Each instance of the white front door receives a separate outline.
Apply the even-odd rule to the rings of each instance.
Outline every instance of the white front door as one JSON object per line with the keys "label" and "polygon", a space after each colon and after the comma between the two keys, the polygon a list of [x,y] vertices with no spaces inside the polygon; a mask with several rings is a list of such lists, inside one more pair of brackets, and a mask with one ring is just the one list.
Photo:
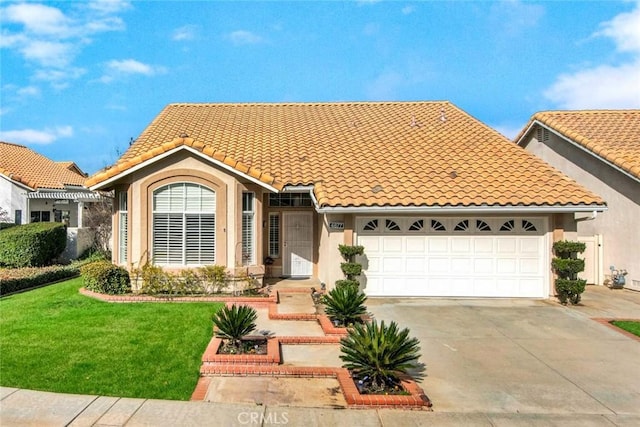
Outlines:
{"label": "white front door", "polygon": [[313,248],[313,212],[285,212],[283,215],[284,239],[283,245],[284,247],[283,272],[284,276],[301,277],[310,277],[313,273],[313,264],[312,260]]}

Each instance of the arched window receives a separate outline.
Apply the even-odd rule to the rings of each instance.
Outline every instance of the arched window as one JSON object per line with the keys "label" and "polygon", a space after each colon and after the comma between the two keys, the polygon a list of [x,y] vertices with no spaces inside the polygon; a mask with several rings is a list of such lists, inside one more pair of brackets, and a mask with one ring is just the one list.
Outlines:
{"label": "arched window", "polygon": [[215,227],[216,193],[207,187],[193,183],[174,183],[159,188],[153,192],[153,221],[152,254],[154,263],[162,265],[202,265],[215,263]]}

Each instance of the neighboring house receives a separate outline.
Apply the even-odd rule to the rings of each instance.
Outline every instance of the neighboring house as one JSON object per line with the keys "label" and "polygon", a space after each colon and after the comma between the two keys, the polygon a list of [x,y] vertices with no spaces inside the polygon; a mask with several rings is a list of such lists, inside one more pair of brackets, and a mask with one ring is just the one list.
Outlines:
{"label": "neighboring house", "polygon": [[575,235],[574,213],[606,210],[603,200],[449,102],[359,102],[350,103],[236,104],[168,104],[114,165],[92,176],[85,184],[94,190],[115,190],[114,262],[135,267],[148,260],[172,270],[213,263],[257,276],[316,277],[330,287],[342,277],[338,244],[359,244],[365,247],[362,287],[368,295],[520,297],[547,297],[551,291],[551,242]]}
{"label": "neighboring house", "polygon": [[55,162],[22,145],[5,142],[0,142],[0,206],[9,213],[9,217],[14,223],[21,224],[36,222],[61,222],[67,224],[67,247],[64,256],[73,259],[93,242],[89,230],[84,230],[82,222],[85,202],[95,201],[101,197],[99,194],[89,191],[83,184],[87,177],[74,162]]}
{"label": "neighboring house", "polygon": [[610,272],[610,267],[627,270],[626,282],[628,286],[640,290],[640,224],[640,110],[596,110],[592,111],[549,111],[536,113],[514,141],[518,144],[572,178],[585,187],[603,197],[609,208],[605,214],[590,216],[578,215],[578,237],[587,244],[585,277],[590,283],[601,284]]}

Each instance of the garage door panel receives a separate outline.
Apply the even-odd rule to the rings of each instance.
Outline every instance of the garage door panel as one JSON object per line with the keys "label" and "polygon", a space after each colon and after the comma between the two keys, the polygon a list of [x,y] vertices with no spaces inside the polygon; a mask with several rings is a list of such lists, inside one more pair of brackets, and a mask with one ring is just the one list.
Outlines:
{"label": "garage door panel", "polygon": [[403,238],[399,236],[385,236],[382,242],[382,251],[385,253],[401,253],[403,250]]}
{"label": "garage door panel", "polygon": [[538,254],[540,250],[540,239],[534,238],[522,238],[519,240],[520,246],[520,253],[529,255],[534,254]]}
{"label": "garage door panel", "polygon": [[410,236],[406,238],[406,252],[410,254],[415,253],[424,254],[426,250],[426,238],[422,236]]}
{"label": "garage door panel", "polygon": [[363,265],[363,269],[366,269],[367,272],[372,273],[379,273],[381,272],[380,267],[380,258],[376,256],[367,256],[367,261],[366,265]]}
{"label": "garage door panel", "polygon": [[518,263],[516,258],[500,258],[496,260],[497,269],[496,269],[498,274],[512,274],[514,275],[518,273],[517,269]]}
{"label": "garage door panel", "polygon": [[510,237],[504,237],[496,239],[497,247],[497,253],[502,254],[508,254],[515,253],[517,249],[517,239]]}
{"label": "garage door panel", "polygon": [[478,275],[494,274],[494,258],[474,258],[473,263],[474,269],[473,274]]}
{"label": "garage door panel", "polygon": [[360,236],[358,240],[359,240],[358,244],[364,246],[366,249],[365,253],[367,254],[372,253],[376,253],[380,252],[381,246],[380,248],[380,243],[383,237],[375,236]]}
{"label": "garage door panel", "polygon": [[451,270],[452,274],[462,274],[467,275],[473,272],[473,260],[469,258],[451,258]]}
{"label": "garage door panel", "polygon": [[428,274],[448,273],[452,272],[451,271],[450,262],[450,258],[440,257],[432,257],[428,259]]}
{"label": "garage door panel", "polygon": [[382,258],[382,274],[393,274],[397,275],[402,273],[404,270],[404,258],[398,257],[386,256]]}
{"label": "garage door panel", "polygon": [[494,249],[494,238],[476,238],[474,241],[474,252],[477,253],[489,254],[493,253]]}
{"label": "garage door panel", "polygon": [[406,260],[405,271],[410,274],[421,273],[426,273],[427,266],[426,261],[424,257],[407,257]]}
{"label": "garage door panel", "polygon": [[472,251],[472,238],[452,238],[451,243],[451,251],[454,253],[461,253],[470,254]]}
{"label": "garage door panel", "polygon": [[520,273],[525,274],[535,275],[542,274],[541,267],[541,263],[539,259],[533,258],[521,258],[519,261],[520,268],[519,269]]}
{"label": "garage door panel", "polygon": [[449,253],[449,238],[445,237],[432,237],[430,236],[428,240],[428,250],[429,254]]}

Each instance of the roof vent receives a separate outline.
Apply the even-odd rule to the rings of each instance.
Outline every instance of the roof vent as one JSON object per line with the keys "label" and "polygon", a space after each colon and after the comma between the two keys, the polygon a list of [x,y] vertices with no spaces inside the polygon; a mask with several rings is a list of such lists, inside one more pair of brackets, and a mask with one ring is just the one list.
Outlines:
{"label": "roof vent", "polygon": [[440,119],[442,122],[446,122],[447,120],[446,114],[444,108],[441,108],[440,113]]}
{"label": "roof vent", "polygon": [[458,176],[456,171],[455,170],[451,172],[449,173],[451,174],[449,174],[452,179],[454,179]]}
{"label": "roof vent", "polygon": [[379,192],[383,190],[383,187],[381,185],[377,185],[373,187],[372,186],[372,191],[374,194]]}
{"label": "roof vent", "polygon": [[180,138],[188,138],[189,136],[186,132],[182,132],[180,135]]}
{"label": "roof vent", "polygon": [[415,115],[412,115],[410,125],[412,127],[420,127],[420,123],[416,120]]}

